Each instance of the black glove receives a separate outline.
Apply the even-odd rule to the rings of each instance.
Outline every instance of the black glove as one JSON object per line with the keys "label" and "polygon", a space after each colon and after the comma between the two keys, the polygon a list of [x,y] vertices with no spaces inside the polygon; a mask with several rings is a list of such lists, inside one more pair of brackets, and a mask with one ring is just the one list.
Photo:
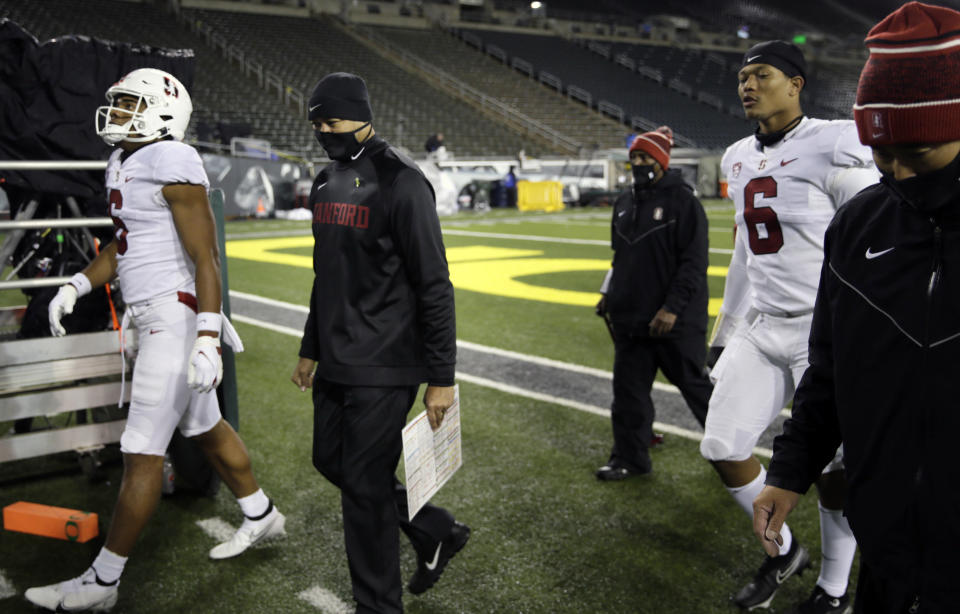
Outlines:
{"label": "black glove", "polygon": [[710,346],[707,353],[706,364],[707,368],[712,370],[715,366],[721,355],[724,349],[724,346]]}

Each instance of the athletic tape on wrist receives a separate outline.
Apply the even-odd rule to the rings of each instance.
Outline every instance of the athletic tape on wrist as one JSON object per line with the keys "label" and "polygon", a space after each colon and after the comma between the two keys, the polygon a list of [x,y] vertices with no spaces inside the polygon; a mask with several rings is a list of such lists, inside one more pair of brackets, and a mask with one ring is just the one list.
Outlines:
{"label": "athletic tape on wrist", "polygon": [[221,331],[221,316],[219,313],[207,312],[201,312],[197,314],[196,325],[197,331],[211,331],[215,332],[219,335]]}
{"label": "athletic tape on wrist", "polygon": [[92,285],[88,277],[81,272],[79,272],[72,276],[68,283],[76,288],[79,298],[88,294],[92,291]]}

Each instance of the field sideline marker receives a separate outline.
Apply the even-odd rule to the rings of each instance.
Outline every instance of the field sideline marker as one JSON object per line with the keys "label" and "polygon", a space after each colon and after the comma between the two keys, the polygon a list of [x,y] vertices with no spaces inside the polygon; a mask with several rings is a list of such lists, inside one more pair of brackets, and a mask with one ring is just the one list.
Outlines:
{"label": "field sideline marker", "polygon": [[[456,377],[468,382],[524,397],[556,404],[601,416],[609,417],[611,412],[607,409],[512,386],[484,378],[470,375],[458,371]],[[598,369],[481,345],[466,341],[458,340],[458,345],[477,351],[514,358],[546,366],[550,366],[611,379],[613,373]],[[234,313],[231,319],[295,337],[302,337],[302,330],[277,325]],[[697,441],[702,440],[702,434],[668,424],[655,422],[654,429]],[[235,294],[239,297],[268,304],[281,302],[231,290],[231,295]],[[674,386],[654,381],[654,389],[679,395],[679,390]],[[758,455],[768,458],[772,456],[772,450],[758,447],[753,450]],[[299,310],[302,306],[290,305]]]}
{"label": "field sideline marker", "polygon": [[315,585],[297,594],[298,598],[321,610],[325,614],[350,614],[354,609],[338,597],[332,592],[317,585]]}

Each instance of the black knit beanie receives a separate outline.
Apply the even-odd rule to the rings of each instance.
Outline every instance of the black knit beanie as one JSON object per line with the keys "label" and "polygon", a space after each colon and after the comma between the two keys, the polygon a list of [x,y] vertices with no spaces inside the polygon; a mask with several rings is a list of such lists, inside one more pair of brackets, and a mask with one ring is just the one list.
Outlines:
{"label": "black knit beanie", "polygon": [[362,78],[354,74],[343,72],[337,72],[326,75],[317,83],[309,100],[308,109],[308,119],[312,121],[319,118],[333,118],[368,122],[372,120],[372,113],[366,84]]}

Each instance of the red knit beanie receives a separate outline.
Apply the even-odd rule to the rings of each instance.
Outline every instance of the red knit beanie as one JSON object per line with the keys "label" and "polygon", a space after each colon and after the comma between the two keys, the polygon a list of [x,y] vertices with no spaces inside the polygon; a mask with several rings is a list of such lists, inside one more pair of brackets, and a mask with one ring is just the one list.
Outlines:
{"label": "red knit beanie", "polygon": [[655,131],[644,133],[635,138],[629,148],[629,152],[640,150],[648,154],[658,162],[664,171],[669,167],[670,153],[673,142],[673,134],[671,129],[666,126],[661,126]]}
{"label": "red knit beanie", "polygon": [[938,143],[960,139],[960,11],[911,1],[892,13],[871,29],[865,41],[870,53],[859,80],[854,115],[861,142],[866,145],[879,145],[913,143]]}

